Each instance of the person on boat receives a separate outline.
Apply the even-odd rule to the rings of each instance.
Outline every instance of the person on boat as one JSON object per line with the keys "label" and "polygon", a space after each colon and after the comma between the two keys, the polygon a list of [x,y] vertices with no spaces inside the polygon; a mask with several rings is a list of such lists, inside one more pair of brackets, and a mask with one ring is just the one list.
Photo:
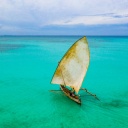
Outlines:
{"label": "person on boat", "polygon": [[70,92],[70,96],[75,96],[75,91],[73,87]]}

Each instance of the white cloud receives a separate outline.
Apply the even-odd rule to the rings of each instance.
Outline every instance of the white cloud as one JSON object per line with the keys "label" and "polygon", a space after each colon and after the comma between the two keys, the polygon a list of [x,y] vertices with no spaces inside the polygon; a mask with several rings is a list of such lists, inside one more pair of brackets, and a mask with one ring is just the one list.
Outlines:
{"label": "white cloud", "polygon": [[[128,15],[128,1],[126,0],[119,0],[121,1],[113,0],[63,0],[65,1],[59,0],[0,0],[0,24],[5,25],[10,25],[12,24],[19,27],[21,24],[21,27],[27,24],[29,27],[29,25],[34,26],[32,25],[39,27],[47,25],[54,25],[52,24],[61,25],[73,25],[82,24],[86,25],[107,24],[124,24],[128,23],[128,17],[124,17]],[[118,15],[121,17],[116,17],[114,16]]]}
{"label": "white cloud", "polygon": [[92,25],[107,24],[124,24],[128,23],[128,17],[119,16],[115,17],[117,16],[108,16],[100,15],[98,16],[77,16],[73,18],[69,18],[64,20],[60,20],[49,23],[49,24],[58,25],[75,25],[79,24],[88,25]]}

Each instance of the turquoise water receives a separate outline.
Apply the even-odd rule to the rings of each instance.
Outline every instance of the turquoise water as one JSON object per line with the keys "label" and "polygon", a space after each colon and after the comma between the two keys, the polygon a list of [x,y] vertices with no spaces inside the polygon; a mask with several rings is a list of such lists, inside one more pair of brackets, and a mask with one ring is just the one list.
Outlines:
{"label": "turquoise water", "polygon": [[128,37],[87,37],[89,44],[91,57],[90,64],[87,74],[82,86],[86,88],[90,91],[94,93],[99,97],[100,101],[98,101],[84,92],[80,91],[82,101],[82,105],[80,106],[66,97],[62,92],[51,92],[48,90],[55,89],[59,89],[59,86],[50,84],[51,79],[58,63],[61,58],[72,44],[82,36],[61,36],[29,37],[4,37],[0,37],[0,128],[68,128],[124,128],[128,128]]}

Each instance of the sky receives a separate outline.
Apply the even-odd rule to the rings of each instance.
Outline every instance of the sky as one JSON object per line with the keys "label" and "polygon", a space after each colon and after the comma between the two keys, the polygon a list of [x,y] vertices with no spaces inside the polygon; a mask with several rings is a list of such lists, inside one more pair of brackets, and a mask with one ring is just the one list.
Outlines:
{"label": "sky", "polygon": [[118,35],[128,35],[128,0],[0,0],[0,35]]}

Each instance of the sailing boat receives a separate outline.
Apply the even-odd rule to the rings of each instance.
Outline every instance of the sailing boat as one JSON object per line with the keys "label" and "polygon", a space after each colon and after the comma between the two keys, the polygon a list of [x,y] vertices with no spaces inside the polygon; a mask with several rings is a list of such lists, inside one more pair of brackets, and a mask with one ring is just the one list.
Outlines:
{"label": "sailing boat", "polygon": [[[90,58],[90,54],[88,45],[87,38],[84,36],[73,44],[66,53],[58,64],[58,66],[53,76],[51,83],[54,84],[59,84],[60,86],[60,88],[64,93],[67,96],[71,99],[79,104],[81,104],[81,100],[79,95],[78,94],[78,93],[81,89],[84,90],[89,93],[87,90],[88,89],[82,89],[81,86],[87,71],[89,64]],[[90,93],[91,95],[95,96],[97,96],[91,93]]]}

